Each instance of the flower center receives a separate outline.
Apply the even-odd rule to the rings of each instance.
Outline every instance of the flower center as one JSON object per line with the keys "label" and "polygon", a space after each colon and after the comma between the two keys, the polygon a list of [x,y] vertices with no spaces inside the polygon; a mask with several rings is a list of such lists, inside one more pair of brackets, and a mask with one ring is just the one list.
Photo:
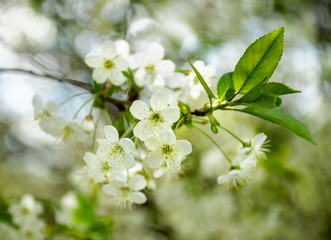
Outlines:
{"label": "flower center", "polygon": [[151,117],[150,118],[151,122],[155,123],[162,122],[163,121],[161,115],[158,113],[153,113]]}
{"label": "flower center", "polygon": [[168,155],[173,152],[173,148],[172,147],[168,145],[164,145],[162,148],[163,155],[164,154]]}
{"label": "flower center", "polygon": [[63,133],[63,134],[65,138],[70,137],[71,133],[73,130],[71,127],[67,126],[65,128],[64,126]]}
{"label": "flower center", "polygon": [[29,209],[28,209],[25,207],[24,206],[21,210],[22,215],[28,215],[29,213]]}
{"label": "flower center", "polygon": [[114,143],[112,147],[110,153],[111,157],[113,155],[122,154],[124,151],[122,147],[117,143]]}
{"label": "flower center", "polygon": [[154,64],[150,64],[146,66],[145,65],[145,69],[148,71],[153,71],[155,68]]}
{"label": "flower center", "polygon": [[130,190],[131,189],[127,187],[123,187],[122,186],[121,191],[123,197],[128,197]]}
{"label": "flower center", "polygon": [[107,163],[108,162],[102,162],[102,169],[103,171],[107,171],[111,168],[110,167]]}
{"label": "flower center", "polygon": [[103,64],[104,68],[111,69],[114,65],[113,61],[112,61],[109,59],[108,59],[104,61],[104,66]]}

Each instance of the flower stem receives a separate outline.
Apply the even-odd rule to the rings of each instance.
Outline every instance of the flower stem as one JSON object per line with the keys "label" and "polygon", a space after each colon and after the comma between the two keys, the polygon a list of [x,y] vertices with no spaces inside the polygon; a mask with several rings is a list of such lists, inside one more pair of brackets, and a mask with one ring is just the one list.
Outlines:
{"label": "flower stem", "polygon": [[89,102],[95,98],[93,97],[89,99],[84,102],[76,112],[73,117],[73,119],[75,119],[84,106]]}
{"label": "flower stem", "polygon": [[84,93],[79,93],[72,96],[71,96],[63,101],[59,104],[60,106],[74,98],[78,96],[85,95],[86,94],[90,94],[90,92],[82,92]]}
{"label": "flower stem", "polygon": [[180,118],[176,125],[175,129],[173,130],[175,134],[177,130],[181,123],[184,121],[185,117],[184,115],[181,119]]}
{"label": "flower stem", "polygon": [[124,138],[125,137],[131,132],[138,122],[134,122],[122,135],[121,138]]}
{"label": "flower stem", "polygon": [[248,147],[249,145],[249,143],[244,141],[241,139],[236,135],[228,129],[220,125],[219,128],[220,128],[226,131],[227,132],[240,142],[243,146],[244,147]]}
{"label": "flower stem", "polygon": [[215,144],[217,148],[221,151],[224,156],[231,165],[232,161],[230,158],[225,152],[219,144],[208,134],[203,130],[197,126],[195,125],[191,125],[203,134],[211,141]]}
{"label": "flower stem", "polygon": [[107,121],[108,121],[109,124],[113,126],[113,122],[111,118],[111,117],[106,109],[103,109],[103,111]]}

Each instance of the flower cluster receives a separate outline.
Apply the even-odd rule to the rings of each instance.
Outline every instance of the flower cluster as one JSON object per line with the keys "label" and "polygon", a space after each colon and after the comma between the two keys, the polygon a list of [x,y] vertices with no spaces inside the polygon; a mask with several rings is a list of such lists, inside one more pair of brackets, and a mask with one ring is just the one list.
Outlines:
{"label": "flower cluster", "polygon": [[[134,70],[134,83],[145,91],[150,91],[154,92],[160,90],[169,89],[173,99],[197,100],[204,90],[193,71],[180,72],[176,71],[176,67],[174,62],[168,59],[164,59],[165,51],[161,43],[153,42],[148,45],[145,50],[130,54],[130,45],[124,40],[119,40],[115,41],[105,41],[98,49],[96,53],[88,54],[85,59],[86,64],[93,69],[92,77],[97,83],[102,84],[107,82],[116,86],[123,86],[126,80],[121,71],[128,71],[128,69]],[[216,78],[216,67],[210,64],[206,65],[202,60],[194,62],[194,65],[205,79],[209,86],[215,84]]]}
{"label": "flower cluster", "polygon": [[43,239],[43,231],[45,227],[45,223],[41,220],[40,215],[42,214],[43,208],[41,204],[37,203],[31,195],[24,195],[19,203],[14,203],[9,206],[9,211],[12,216],[13,222],[19,229],[19,234],[21,235],[20,239]]}
{"label": "flower cluster", "polygon": [[44,105],[40,96],[36,94],[33,99],[33,104],[34,110],[35,120],[38,120],[40,128],[45,132],[54,137],[59,141],[65,144],[70,145],[75,145],[77,141],[79,143],[85,142],[87,138],[86,131],[84,131],[84,124],[82,127],[77,121],[71,120],[67,121],[61,116],[56,115],[58,111],[59,106],[55,102],[51,101],[48,102]]}
{"label": "flower cluster", "polygon": [[143,175],[136,175],[132,177],[128,174],[130,169],[134,167],[136,163],[132,154],[135,149],[134,143],[128,138],[119,138],[119,134],[115,127],[107,125],[104,128],[105,138],[97,140],[99,146],[95,154],[88,152],[85,154],[83,158],[87,166],[87,176],[96,183],[103,184],[102,188],[105,193],[113,197],[113,200],[120,206],[131,205],[134,203],[141,204],[146,201],[145,195],[140,191],[146,187],[147,182]]}
{"label": "flower cluster", "polygon": [[[195,124],[210,124],[213,132],[217,133],[220,125],[211,113],[223,103],[226,107],[231,98],[225,94],[231,95],[235,89],[225,89],[222,97],[215,101],[211,98],[212,92],[209,87],[213,86],[216,79],[216,68],[212,65],[207,65],[202,61],[196,61],[191,65],[194,71],[178,70],[172,60],[164,59],[165,53],[164,48],[158,43],[154,42],[148,45],[145,50],[130,54],[130,45],[124,40],[104,42],[95,53],[88,54],[85,59],[86,64],[92,68],[93,88],[90,92],[95,96],[89,100],[94,101],[89,114],[80,124],[73,120],[66,121],[61,117],[56,115],[59,107],[55,102],[48,102],[44,105],[40,97],[36,95],[33,100],[33,104],[35,111],[35,119],[39,121],[41,129],[66,143],[84,142],[87,137],[86,133],[93,132],[92,149],[83,156],[86,165],[80,171],[81,175],[101,189],[119,206],[128,206],[145,203],[147,199],[143,191],[147,186],[155,185],[153,178],[166,173],[174,174],[179,172],[183,161],[192,151],[192,144],[185,140],[177,140],[175,133],[177,129],[183,125],[196,128],[201,131],[215,143],[211,137]],[[257,164],[266,157],[267,143],[265,134],[259,134],[248,144],[243,143],[244,147],[233,161],[222,151],[231,164],[231,169],[229,174],[218,178],[218,184],[226,184],[231,188],[235,188],[253,178]],[[104,138],[95,139],[98,126],[93,124],[92,107],[100,109],[100,113],[106,112],[105,117],[111,124],[104,126]],[[200,99],[204,91],[208,92],[209,104],[200,109],[190,110],[192,101]],[[120,113],[110,116],[106,109],[108,102],[116,106]],[[68,197],[63,200],[64,207],[68,203],[69,211],[72,206],[72,198]],[[65,222],[66,211],[58,213],[58,220]],[[231,88],[231,83],[221,83],[226,87]],[[93,148],[96,141],[98,145],[96,152]],[[120,138],[121,131],[125,131]],[[114,126],[123,126],[118,129]],[[208,120],[201,117],[208,117]]]}
{"label": "flower cluster", "polygon": [[259,162],[263,161],[266,157],[266,152],[269,151],[268,146],[269,140],[268,142],[267,137],[264,133],[260,133],[250,142],[250,146],[242,148],[239,153],[237,157],[232,161],[231,168],[230,172],[226,175],[221,176],[217,179],[219,184],[226,184],[228,188],[237,188],[247,182],[254,177],[254,172],[256,169]]}
{"label": "flower cluster", "polygon": [[[117,129],[112,126],[108,125],[104,127],[105,138],[101,138],[97,140],[98,148],[95,154],[88,152],[83,157],[87,167],[86,171],[89,178],[96,183],[103,184],[102,188],[105,193],[113,197],[114,202],[121,206],[136,204],[143,204],[146,200],[146,196],[141,192],[147,185],[147,181],[143,175],[138,174],[132,175],[128,173],[137,165],[133,154],[136,149],[132,140],[128,138],[120,138]],[[134,136],[145,142],[148,154],[143,160],[143,165],[146,163],[149,168],[158,170],[165,168],[174,173],[179,171],[181,162],[192,150],[191,144],[185,140],[177,140],[172,130],[172,124],[178,120],[180,111],[178,107],[174,106],[169,106],[169,96],[160,90],[152,95],[150,103],[151,107],[141,100],[134,101],[130,109],[133,116],[139,120],[133,131]]]}

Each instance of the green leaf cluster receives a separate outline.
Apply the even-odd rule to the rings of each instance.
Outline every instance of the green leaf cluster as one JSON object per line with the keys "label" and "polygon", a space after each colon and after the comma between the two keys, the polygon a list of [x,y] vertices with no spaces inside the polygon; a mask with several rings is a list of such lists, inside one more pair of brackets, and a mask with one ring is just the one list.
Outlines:
{"label": "green leaf cluster", "polygon": [[[229,106],[234,107],[240,105],[247,106],[243,109],[231,108],[231,110],[236,110],[256,116],[278,125],[292,132],[315,145],[308,130],[303,123],[286,114],[274,109],[278,107],[282,104],[282,98],[279,96],[301,92],[282,83],[274,82],[268,82],[276,68],[282,56],[284,48],[284,38],[285,28],[281,27],[261,37],[255,41],[247,48],[235,67],[234,71],[226,73],[220,77],[217,86],[217,99],[218,105],[210,107],[210,109],[206,110],[206,114],[211,114],[215,110],[228,110]],[[191,63],[190,63],[199,80],[207,93],[210,100],[216,97],[206,83],[202,76],[194,67]]]}

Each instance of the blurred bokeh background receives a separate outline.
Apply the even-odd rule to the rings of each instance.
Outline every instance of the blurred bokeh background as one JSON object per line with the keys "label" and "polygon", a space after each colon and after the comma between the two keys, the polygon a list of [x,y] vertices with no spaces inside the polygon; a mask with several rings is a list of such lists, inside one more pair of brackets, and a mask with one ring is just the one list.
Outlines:
{"label": "blurred bokeh background", "polygon": [[[156,181],[156,191],[148,193],[148,201],[145,205],[128,210],[118,210],[108,206],[106,196],[97,207],[99,214],[112,216],[114,220],[113,235],[114,239],[287,239],[330,239],[331,233],[331,149],[329,145],[331,138],[331,2],[327,0],[180,0],[160,0],[156,1],[138,0],[2,0],[0,4],[0,69],[14,68],[27,69],[42,74],[49,74],[90,82],[91,71],[84,63],[84,56],[94,50],[105,40],[125,39],[130,43],[132,51],[139,50],[149,42],[158,41],[164,46],[167,58],[175,61],[176,65],[188,69],[186,58],[193,60],[201,59],[217,68],[218,76],[232,70],[247,46],[257,38],[281,26],[285,27],[285,49],[282,59],[271,80],[288,84],[303,93],[284,97],[281,109],[305,123],[312,134],[316,147],[279,127],[240,113],[223,112],[218,115],[219,122],[247,140],[264,131],[271,141],[272,147],[255,180],[237,190],[227,190],[216,183],[217,177],[225,173],[229,167],[219,151],[192,129],[181,129],[177,134],[192,142],[194,147],[193,154],[183,164],[184,174],[178,178]],[[82,156],[88,146],[77,146],[73,149],[52,144],[53,140],[40,130],[33,118],[32,96],[38,92],[43,99],[59,102],[83,90],[47,78],[16,72],[0,70],[0,197],[9,203],[28,192],[41,199],[56,202],[69,190],[79,191],[70,178],[72,171],[83,165]],[[226,132],[220,132],[215,138],[233,157],[240,147]],[[68,118],[88,97],[80,96],[61,108],[61,114]],[[77,117],[81,121],[88,110],[84,111]]]}

